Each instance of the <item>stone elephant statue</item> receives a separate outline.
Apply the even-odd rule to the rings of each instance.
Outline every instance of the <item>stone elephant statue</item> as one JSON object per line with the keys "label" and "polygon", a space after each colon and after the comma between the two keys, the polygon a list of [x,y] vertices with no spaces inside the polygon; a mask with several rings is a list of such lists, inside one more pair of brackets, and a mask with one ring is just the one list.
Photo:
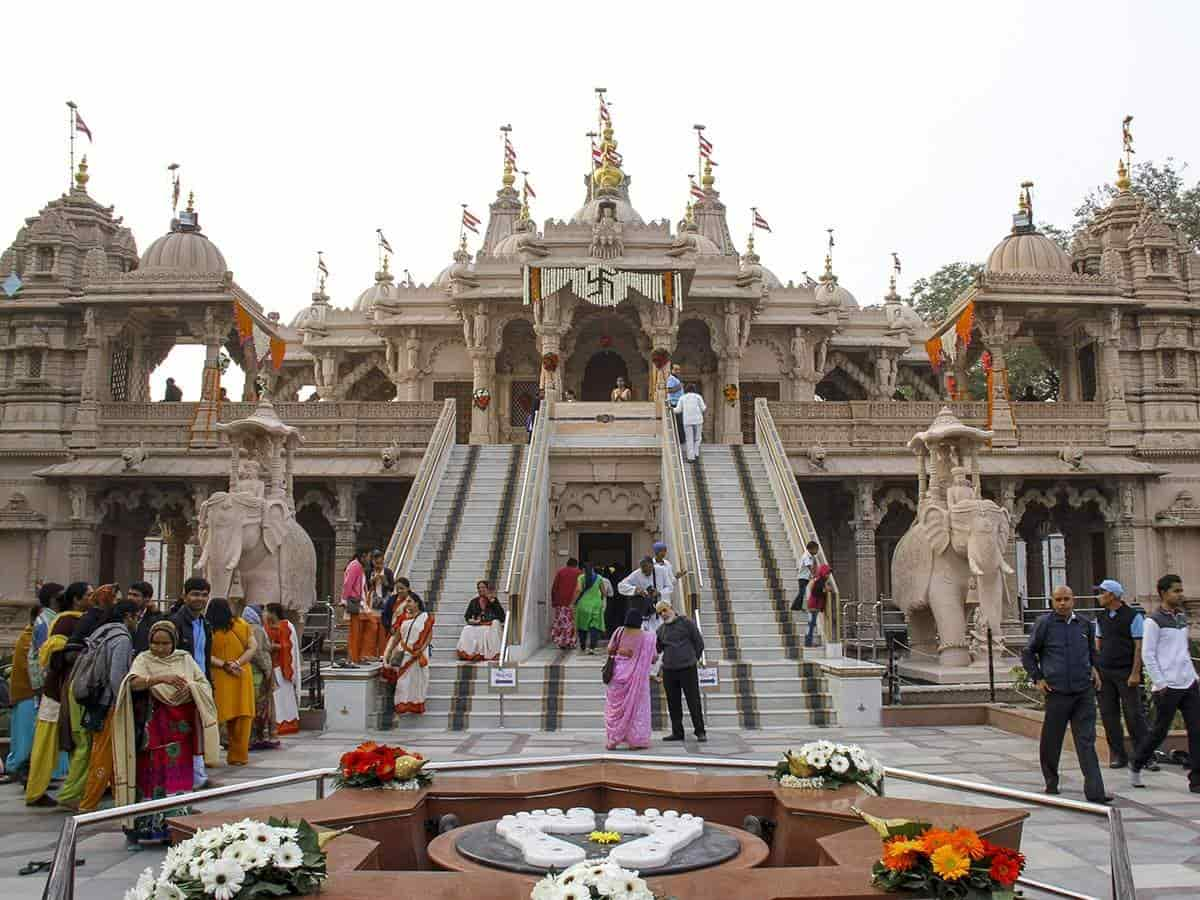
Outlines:
{"label": "stone elephant statue", "polygon": [[898,543],[891,563],[893,599],[907,617],[912,648],[927,653],[937,652],[941,666],[964,666],[970,664],[966,599],[973,586],[977,592],[982,626],[991,625],[994,640],[1002,641],[1002,613],[1009,589],[1006,576],[1014,572],[1004,559],[1011,531],[1010,513],[990,500],[973,500],[956,503],[950,511],[940,505],[921,508],[918,518]]}
{"label": "stone elephant statue", "polygon": [[249,492],[217,492],[202,504],[199,515],[201,557],[198,565],[211,585],[212,596],[228,597],[234,573],[239,572],[246,602],[261,604],[278,601],[287,609],[308,610],[316,601],[316,553],[311,540],[284,501],[278,498],[263,500]]}

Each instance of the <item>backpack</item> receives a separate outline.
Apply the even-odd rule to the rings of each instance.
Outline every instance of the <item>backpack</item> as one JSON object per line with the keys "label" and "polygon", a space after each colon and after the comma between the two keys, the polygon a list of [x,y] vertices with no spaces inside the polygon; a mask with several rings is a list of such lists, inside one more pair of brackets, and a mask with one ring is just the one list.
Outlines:
{"label": "backpack", "polygon": [[80,652],[73,666],[71,680],[74,697],[78,703],[85,704],[99,700],[106,680],[99,663],[101,653],[98,643],[90,635],[86,640],[85,648]]}

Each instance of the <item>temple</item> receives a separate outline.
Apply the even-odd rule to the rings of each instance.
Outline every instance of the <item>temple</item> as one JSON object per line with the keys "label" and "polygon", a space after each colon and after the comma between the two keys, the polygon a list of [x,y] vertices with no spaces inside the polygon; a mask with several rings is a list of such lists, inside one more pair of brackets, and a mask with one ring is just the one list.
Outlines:
{"label": "temple", "polygon": [[[394,275],[387,254],[357,296],[329,297],[322,279],[308,305],[286,324],[239,283],[193,200],[142,253],[113,207],[95,200],[85,158],[69,191],[23,222],[0,264],[0,457],[0,593],[25,602],[40,578],[128,582],[143,575],[148,543],[161,546],[164,593],[173,598],[198,557],[198,508],[212,493],[229,490],[229,444],[219,425],[248,418],[263,397],[300,438],[289,458],[290,501],[317,550],[316,596],[336,598],[341,570],[357,544],[388,547],[389,559],[434,605],[465,606],[476,578],[492,576],[516,614],[507,641],[519,656],[532,657],[548,639],[545,586],[568,555],[629,568],[655,538],[665,538],[698,575],[685,589],[722,659],[797,660],[797,634],[786,612],[804,539],[817,538],[828,555],[843,603],[891,598],[890,556],[917,511],[918,486],[907,442],[947,407],[962,423],[994,432],[976,460],[979,491],[1011,514],[1012,605],[1064,581],[1083,591],[1109,576],[1146,598],[1162,571],[1200,578],[1200,502],[1191,486],[1200,456],[1200,258],[1180,231],[1131,188],[1123,162],[1116,195],[1066,250],[1034,227],[1027,186],[1006,235],[1007,210],[993,209],[998,240],[981,275],[941,323],[930,327],[889,284],[846,286],[838,276],[831,246],[818,279],[783,280],[748,241],[735,243],[711,164],[706,165],[680,220],[643,218],[609,118],[574,214],[537,223],[512,161],[506,159],[476,247],[464,237],[446,267],[426,285]],[[708,402],[700,466],[677,466],[663,412],[662,370],[663,350]],[[202,396],[188,403],[150,397],[150,375],[179,343],[205,347]],[[1009,396],[1005,355],[1031,343],[1043,351],[1057,375],[1057,397]],[[990,398],[964,397],[969,371],[986,352]],[[221,373],[227,359],[247,372],[242,397],[222,398]],[[608,402],[618,376],[632,386],[632,403]],[[740,702],[729,717],[769,717]],[[782,259],[771,263],[781,273],[804,264]]]}

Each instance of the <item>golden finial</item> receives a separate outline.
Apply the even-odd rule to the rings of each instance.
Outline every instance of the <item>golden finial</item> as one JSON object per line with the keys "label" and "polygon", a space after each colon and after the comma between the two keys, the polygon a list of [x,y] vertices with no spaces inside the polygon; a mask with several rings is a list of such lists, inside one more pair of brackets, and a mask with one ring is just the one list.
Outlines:
{"label": "golden finial", "polygon": [[715,181],[712,171],[712,167],[711,160],[706,159],[705,161],[703,174],[701,180],[701,184],[705,192],[712,191]]}
{"label": "golden finial", "polygon": [[389,275],[389,257],[385,254],[382,261],[382,274],[385,276]]}
{"label": "golden finial", "polygon": [[819,280],[822,282],[836,282],[836,276],[833,271],[832,266],[832,252],[835,245],[834,232],[834,228],[827,228],[828,242],[827,253],[825,257],[825,271]]}
{"label": "golden finial", "polygon": [[1117,189],[1121,192],[1126,192],[1130,190],[1131,186],[1131,181],[1129,177],[1129,173],[1124,160],[1120,159],[1118,163],[1116,185]]}
{"label": "golden finial", "polygon": [[747,250],[747,256],[754,254],[754,234],[752,230],[748,235]]}
{"label": "golden finial", "polygon": [[695,224],[694,207],[693,203],[689,202],[686,206],[685,215],[685,224],[690,226]]}
{"label": "golden finial", "polygon": [[1133,115],[1126,115],[1122,122],[1122,137],[1123,157],[1118,164],[1118,175],[1116,186],[1120,192],[1130,191],[1131,186],[1132,156],[1134,154],[1132,133],[1130,126],[1133,119]]}
{"label": "golden finial", "polygon": [[1024,188],[1023,187],[1019,190],[1018,203],[1018,212],[1028,212],[1028,204]]}
{"label": "golden finial", "polygon": [[75,178],[78,189],[86,191],[86,186],[89,180],[87,158],[86,154],[81,158]]}
{"label": "golden finial", "polygon": [[187,209],[186,207],[186,212],[191,213],[195,213],[194,206],[194,192],[189,191]]}

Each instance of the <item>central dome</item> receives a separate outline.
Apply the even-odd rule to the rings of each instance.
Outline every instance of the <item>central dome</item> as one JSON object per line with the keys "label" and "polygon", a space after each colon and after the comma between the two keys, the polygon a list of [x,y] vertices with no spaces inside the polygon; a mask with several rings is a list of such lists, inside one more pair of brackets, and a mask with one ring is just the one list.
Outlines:
{"label": "central dome", "polygon": [[1047,236],[1035,231],[1023,231],[1008,235],[993,249],[986,263],[986,272],[1008,274],[1027,273],[1068,274],[1072,271],[1070,257],[1061,247]]}
{"label": "central dome", "polygon": [[172,221],[170,231],[150,244],[140,259],[139,271],[167,271],[190,275],[212,275],[218,278],[223,277],[228,270],[225,258],[218,248],[201,232],[198,217],[189,198],[188,208]]}

